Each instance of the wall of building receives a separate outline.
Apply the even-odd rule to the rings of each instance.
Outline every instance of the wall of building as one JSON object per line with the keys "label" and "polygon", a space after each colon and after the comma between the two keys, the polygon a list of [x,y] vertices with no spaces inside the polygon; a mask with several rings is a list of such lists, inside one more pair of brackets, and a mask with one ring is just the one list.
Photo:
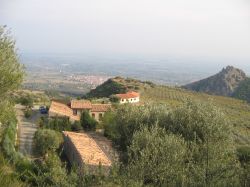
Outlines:
{"label": "wall of building", "polygon": [[90,115],[97,121],[99,121],[97,122],[101,121],[105,113],[103,112],[94,112],[90,111]]}
{"label": "wall of building", "polygon": [[84,167],[84,164],[82,159],[75,147],[74,145],[68,137],[64,135],[64,151],[67,157],[70,162],[70,163],[72,166],[76,166],[81,169],[82,168]]}
{"label": "wall of building", "polygon": [[[80,171],[81,172],[86,172],[98,175],[100,171],[100,167],[95,165],[86,165],[81,157],[72,141],[68,137],[64,135],[64,152],[68,159],[71,165],[72,166],[77,167]],[[109,174],[110,168],[111,167],[103,166],[101,168],[102,174],[107,175]]]}
{"label": "wall of building", "polygon": [[140,98],[138,97],[134,98],[124,99],[120,99],[120,104],[129,103],[136,103],[140,101]]}
{"label": "wall of building", "polygon": [[[90,110],[88,110],[90,115],[91,116],[97,121],[101,121],[102,117],[103,117],[105,112],[93,112]],[[81,116],[81,115],[84,110],[81,110],[77,109],[76,111],[78,112],[74,114],[80,116]]]}

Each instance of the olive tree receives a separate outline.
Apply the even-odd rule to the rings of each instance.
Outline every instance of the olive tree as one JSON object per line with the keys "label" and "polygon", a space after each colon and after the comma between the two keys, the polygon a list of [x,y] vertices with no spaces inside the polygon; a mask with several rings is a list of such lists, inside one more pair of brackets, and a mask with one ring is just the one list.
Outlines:
{"label": "olive tree", "polygon": [[15,42],[10,35],[10,31],[6,31],[6,27],[0,26],[0,78],[0,98],[4,97],[5,95],[18,88],[22,82],[24,73],[23,67],[19,62],[18,56],[16,51]]}
{"label": "olive tree", "polygon": [[20,86],[23,80],[24,71],[23,70],[23,66],[18,62],[18,58],[15,46],[15,42],[10,35],[10,32],[6,30],[6,27],[2,26],[0,26],[0,112],[0,135],[1,137],[2,127],[1,129],[2,124],[7,124],[8,119],[12,118],[13,107],[11,102],[10,101],[10,96],[9,94]]}
{"label": "olive tree", "polygon": [[169,113],[163,124],[165,128],[175,134],[180,135],[184,138],[188,145],[190,152],[190,157],[189,162],[192,167],[190,167],[190,174],[189,178],[197,184],[204,185],[222,185],[236,183],[238,182],[238,174],[239,164],[236,157],[235,151],[236,151],[233,139],[233,131],[224,114],[216,107],[211,103],[204,103],[189,101],[183,105]]}
{"label": "olive tree", "polygon": [[39,129],[35,134],[34,138],[34,142],[36,147],[36,150],[39,154],[44,155],[49,151],[53,151],[57,150],[63,141],[62,136],[60,133],[53,130],[47,129]]}
{"label": "olive tree", "polygon": [[144,184],[152,184],[156,186],[177,186],[183,183],[186,179],[186,165],[185,163],[187,159],[187,146],[183,138],[179,136],[166,132],[165,129],[158,127],[158,125],[155,125],[149,128],[145,126],[140,130],[134,133],[132,143],[128,150],[128,169],[129,177],[135,179],[143,181]]}

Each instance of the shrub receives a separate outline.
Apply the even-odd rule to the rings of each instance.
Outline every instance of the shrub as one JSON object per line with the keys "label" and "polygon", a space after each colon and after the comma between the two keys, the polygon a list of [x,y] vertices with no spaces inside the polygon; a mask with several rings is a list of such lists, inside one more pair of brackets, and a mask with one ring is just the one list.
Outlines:
{"label": "shrub", "polygon": [[240,161],[240,162],[244,163],[248,163],[249,162],[250,164],[250,146],[242,146],[238,148],[237,149],[237,154]]}
{"label": "shrub", "polygon": [[12,121],[13,122],[9,122],[7,128],[5,130],[3,138],[1,144],[2,144],[2,148],[5,155],[8,159],[15,163],[16,162],[21,158],[21,156],[17,151],[16,153],[15,146],[16,128],[16,122]]}
{"label": "shrub", "polygon": [[51,150],[53,151],[57,150],[62,143],[63,141],[62,136],[60,133],[53,130],[47,129],[39,129],[35,134],[34,138],[34,142],[36,146],[36,150],[39,154],[44,155],[47,153]]}
{"label": "shrub", "polygon": [[134,132],[140,129],[140,125],[143,124],[146,126],[150,126],[160,120],[163,116],[167,114],[169,110],[168,109],[165,105],[152,105],[149,104],[142,106],[120,105],[117,110],[112,117],[110,116],[111,119],[107,119],[108,117],[105,118],[103,122],[105,127],[105,132],[106,136],[111,137],[115,143],[119,145],[121,149],[122,150],[126,152],[127,146],[129,146],[131,143]]}
{"label": "shrub", "polygon": [[116,103],[120,102],[119,101],[119,98],[117,96],[113,95],[110,96],[110,101]]}
{"label": "shrub", "polygon": [[32,114],[32,110],[30,109],[26,109],[24,112],[25,119],[26,118],[30,118]]}
{"label": "shrub", "polygon": [[172,134],[166,133],[165,129],[159,127],[156,125],[149,128],[145,126],[139,131],[135,132],[133,136],[133,140],[131,145],[128,150],[129,161],[128,164],[128,172],[129,178],[141,181],[145,184],[150,184],[156,186],[180,186],[185,181],[187,168],[185,168],[186,164],[188,148],[183,138]]}
{"label": "shrub", "polygon": [[80,122],[84,130],[90,131],[94,131],[95,130],[97,125],[97,121],[93,118],[90,115],[88,111],[83,111],[82,116],[81,114]]}
{"label": "shrub", "polygon": [[73,123],[71,129],[73,131],[79,131],[83,129],[80,123],[80,122],[77,121]]}
{"label": "shrub", "polygon": [[33,102],[34,102],[31,96],[27,96],[25,97],[21,97],[19,100],[20,104],[21,104],[29,108],[33,107]]}
{"label": "shrub", "polygon": [[68,118],[64,117],[57,117],[53,119],[51,119],[46,123],[44,127],[48,129],[52,129],[60,132],[63,131],[67,131],[71,130],[72,126],[71,128],[71,123]]}

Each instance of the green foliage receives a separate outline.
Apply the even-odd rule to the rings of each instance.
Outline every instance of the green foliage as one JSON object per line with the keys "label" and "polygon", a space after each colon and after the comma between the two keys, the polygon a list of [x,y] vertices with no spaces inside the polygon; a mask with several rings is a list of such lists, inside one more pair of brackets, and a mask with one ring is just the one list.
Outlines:
{"label": "green foliage", "polygon": [[140,125],[143,124],[147,126],[152,126],[150,125],[154,124],[166,114],[168,113],[168,108],[164,105],[151,105],[147,105],[135,107],[130,105],[123,105],[119,106],[117,110],[112,114],[107,114],[107,115],[104,119],[103,124],[104,122],[105,132],[106,136],[111,137],[114,142],[120,146],[121,150],[125,151],[126,153],[127,146],[131,145],[132,138],[135,131],[140,129]]}
{"label": "green foliage", "polygon": [[[238,184],[239,180],[239,164],[236,157],[234,143],[232,138],[233,136],[231,128],[222,112],[211,104],[190,101],[181,106],[171,110],[169,108],[163,105],[146,105],[137,107],[128,105],[120,106],[112,118],[106,122],[105,129],[108,129],[108,136],[114,137],[114,141],[119,145],[126,155],[127,151],[132,145],[136,134],[140,132],[141,127],[150,128],[158,124],[158,126],[165,129],[165,134],[171,133],[178,137],[183,137],[188,148],[188,156],[182,168],[183,171],[187,169],[186,178],[186,183],[191,185],[213,185]],[[146,158],[144,162],[150,162],[151,156],[142,155]],[[143,140],[139,142],[144,146],[147,140]],[[143,150],[137,152],[139,157],[143,154]],[[145,138],[153,139],[155,138],[147,137],[145,134]],[[174,150],[168,153],[170,154],[174,154]],[[130,155],[128,155],[129,162],[131,162]],[[151,145],[144,150],[149,150]],[[136,153],[132,156],[136,157]]]}
{"label": "green foliage", "polygon": [[120,102],[119,101],[119,98],[116,96],[114,95],[112,95],[109,97],[111,102],[116,103]]}
{"label": "green foliage", "polygon": [[72,125],[71,130],[74,131],[79,131],[83,129],[81,123],[77,121],[75,121]]}
{"label": "green foliage", "polygon": [[15,42],[10,35],[10,34],[9,30],[8,32],[5,27],[0,26],[0,78],[0,98],[2,98],[12,91],[18,88],[21,84],[23,80],[24,72],[23,68],[21,64],[19,64],[15,46]]}
{"label": "green foliage", "polygon": [[35,134],[34,138],[34,142],[36,147],[36,150],[39,154],[44,155],[50,151],[54,151],[58,149],[62,143],[63,141],[61,133],[57,132],[53,130],[47,129],[39,129]]}
{"label": "green foliage", "polygon": [[30,118],[32,114],[32,110],[28,108],[26,110],[25,108],[24,114],[25,118]]}
{"label": "green foliage", "polygon": [[245,79],[247,80],[242,81],[238,87],[238,89],[237,87],[233,94],[233,97],[240,99],[245,100],[250,103],[250,78]]}
{"label": "green foliage", "polygon": [[23,105],[29,108],[33,107],[33,98],[31,96],[27,96],[25,97],[21,97],[18,102]]}
{"label": "green foliage", "polygon": [[89,131],[93,131],[95,130],[97,125],[97,121],[93,118],[92,118],[87,110],[86,110],[82,112],[84,113],[81,114],[80,123],[82,125],[83,129]]}
{"label": "green foliage", "polygon": [[108,97],[113,94],[123,93],[126,92],[126,88],[123,85],[116,81],[112,79],[107,80],[105,83],[104,83],[96,88],[95,90],[91,90],[89,94],[87,94],[87,97],[91,98],[96,97]]}
{"label": "green foliage", "polygon": [[2,150],[6,157],[10,160],[15,163],[16,162],[21,158],[21,156],[18,152],[17,153],[15,149],[16,133],[16,125],[17,125],[15,120],[13,120],[8,123],[7,127],[4,132],[4,136],[3,136],[1,144]]}
{"label": "green foliage", "polygon": [[165,103],[172,107],[172,108],[180,106],[188,99],[195,101],[207,103],[211,102],[215,106],[221,109],[225,116],[229,121],[230,125],[234,125],[235,141],[239,144],[250,144],[250,105],[243,101],[227,97],[217,96],[188,91],[178,88],[169,87],[165,86],[157,86],[154,88],[148,88],[141,91],[141,102],[150,102],[158,104],[161,103]]}
{"label": "green foliage", "polygon": [[102,118],[102,123],[104,127],[104,135],[112,140],[114,140],[115,141],[119,135],[117,130],[116,129],[116,124],[114,122],[115,113],[110,111],[105,113],[103,119]]}
{"label": "green foliage", "polygon": [[248,146],[240,146],[237,150],[237,152],[238,158],[241,163],[242,168],[243,170],[241,176],[241,185],[244,186],[250,186],[250,147]]}
{"label": "green foliage", "polygon": [[8,162],[7,162],[2,154],[0,154],[0,186],[5,187],[12,187],[12,186],[17,187],[21,187],[28,186],[26,185],[20,181],[16,175],[16,174],[14,170]]}
{"label": "green foliage", "polygon": [[71,127],[72,125],[68,118],[64,117],[55,117],[57,118],[50,119],[47,123],[45,122],[44,128],[55,130],[60,132],[65,131],[70,131],[72,127]]}
{"label": "green foliage", "polygon": [[236,159],[234,143],[232,137],[233,137],[232,130],[226,120],[222,112],[211,104],[195,103],[190,101],[186,104],[169,113],[164,124],[165,128],[175,134],[180,135],[185,139],[189,146],[192,156],[190,162],[194,165],[190,171],[191,175],[189,178],[194,180],[197,183],[201,185],[205,184],[208,185],[224,185],[222,178],[226,181],[226,183],[237,182],[237,173],[239,170],[239,164]]}
{"label": "green foliage", "polygon": [[1,134],[3,130],[4,132],[4,127],[6,127],[6,123],[7,125],[10,121],[10,120],[12,121],[16,119],[15,115],[15,111],[13,105],[13,103],[7,99],[1,102],[0,103],[0,123],[3,123],[1,124],[0,125],[0,137],[1,139]]}
{"label": "green foliage", "polygon": [[237,148],[237,154],[240,161],[240,162],[245,163],[249,162],[250,164],[250,146],[239,146],[241,147]]}
{"label": "green foliage", "polygon": [[129,178],[136,180],[143,181],[144,184],[152,184],[155,186],[178,186],[184,183],[186,179],[187,166],[186,162],[188,154],[188,148],[183,138],[172,134],[166,133],[165,129],[159,127],[156,125],[150,128],[144,127],[141,130],[134,133],[133,140],[131,145],[128,150],[129,161],[128,164],[128,172]]}

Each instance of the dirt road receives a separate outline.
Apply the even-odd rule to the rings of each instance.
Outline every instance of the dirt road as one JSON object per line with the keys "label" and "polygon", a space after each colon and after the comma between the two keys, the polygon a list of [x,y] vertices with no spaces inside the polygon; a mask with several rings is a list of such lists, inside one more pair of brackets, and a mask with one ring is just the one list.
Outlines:
{"label": "dirt road", "polygon": [[27,119],[24,115],[24,111],[25,107],[21,105],[16,105],[16,110],[18,122],[18,142],[19,152],[20,152],[25,155],[31,157],[33,156],[33,139],[34,135],[38,128],[36,123],[41,116],[37,107],[36,107],[32,109],[33,113],[31,117]]}

